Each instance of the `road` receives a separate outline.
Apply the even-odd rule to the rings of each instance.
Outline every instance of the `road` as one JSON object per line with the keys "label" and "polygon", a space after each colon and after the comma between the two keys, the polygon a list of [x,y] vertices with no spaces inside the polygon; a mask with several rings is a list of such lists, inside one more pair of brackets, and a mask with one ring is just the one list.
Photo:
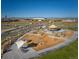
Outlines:
{"label": "road", "polygon": [[1,30],[1,34],[11,30],[17,29],[15,28],[11,28],[9,29]]}

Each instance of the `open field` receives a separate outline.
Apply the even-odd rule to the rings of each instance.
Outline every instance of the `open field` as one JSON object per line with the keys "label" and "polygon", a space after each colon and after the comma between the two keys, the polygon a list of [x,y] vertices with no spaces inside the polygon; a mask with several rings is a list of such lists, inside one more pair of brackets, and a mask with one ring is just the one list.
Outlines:
{"label": "open field", "polygon": [[22,21],[10,22],[2,22],[1,25],[1,29],[5,29],[14,28],[20,26],[25,26],[31,24],[31,23],[36,25],[37,24],[38,24],[42,23],[43,25],[43,23],[49,25],[54,24],[58,26],[63,28],[70,27],[76,27],[78,24],[78,22],[64,22],[60,20],[61,21],[57,20],[44,20],[40,21],[36,20],[25,20],[27,21]]}
{"label": "open field", "polygon": [[21,26],[25,26],[29,24],[29,23],[25,21],[21,22],[20,21],[16,22],[2,22],[1,25],[1,29],[3,30],[13,28]]}

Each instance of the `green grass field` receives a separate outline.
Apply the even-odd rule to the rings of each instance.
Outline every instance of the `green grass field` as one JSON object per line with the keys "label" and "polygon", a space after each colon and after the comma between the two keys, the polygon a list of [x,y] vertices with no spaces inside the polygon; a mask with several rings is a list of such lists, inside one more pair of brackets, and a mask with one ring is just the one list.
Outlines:
{"label": "green grass field", "polygon": [[78,59],[78,41],[76,39],[76,41],[67,46],[66,46],[63,48],[59,49],[55,51],[50,52],[47,54],[40,57],[39,59]]}

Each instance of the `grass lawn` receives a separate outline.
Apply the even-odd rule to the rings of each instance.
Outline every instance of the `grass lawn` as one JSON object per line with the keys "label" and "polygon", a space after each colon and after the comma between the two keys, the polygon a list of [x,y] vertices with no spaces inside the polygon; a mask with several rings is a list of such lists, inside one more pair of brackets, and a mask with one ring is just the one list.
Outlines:
{"label": "grass lawn", "polygon": [[44,55],[38,59],[78,59],[78,46],[77,48],[78,44],[78,41],[76,39],[76,41],[72,43],[68,46],[66,46],[63,48],[59,49],[55,51],[49,52],[48,54]]}

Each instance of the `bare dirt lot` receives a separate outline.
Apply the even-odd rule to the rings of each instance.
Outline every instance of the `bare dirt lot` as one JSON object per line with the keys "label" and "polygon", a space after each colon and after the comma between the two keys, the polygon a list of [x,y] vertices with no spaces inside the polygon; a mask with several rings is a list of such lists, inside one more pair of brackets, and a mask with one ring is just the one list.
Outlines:
{"label": "bare dirt lot", "polygon": [[64,41],[65,38],[66,37],[67,38],[71,37],[73,35],[73,31],[68,31],[70,32],[64,32],[65,37],[57,37],[55,36],[50,37],[48,34],[43,32],[35,34],[31,33],[26,34],[22,39],[23,40],[32,40],[32,42],[39,44],[35,47],[32,48],[37,51],[50,47],[60,43]]}

